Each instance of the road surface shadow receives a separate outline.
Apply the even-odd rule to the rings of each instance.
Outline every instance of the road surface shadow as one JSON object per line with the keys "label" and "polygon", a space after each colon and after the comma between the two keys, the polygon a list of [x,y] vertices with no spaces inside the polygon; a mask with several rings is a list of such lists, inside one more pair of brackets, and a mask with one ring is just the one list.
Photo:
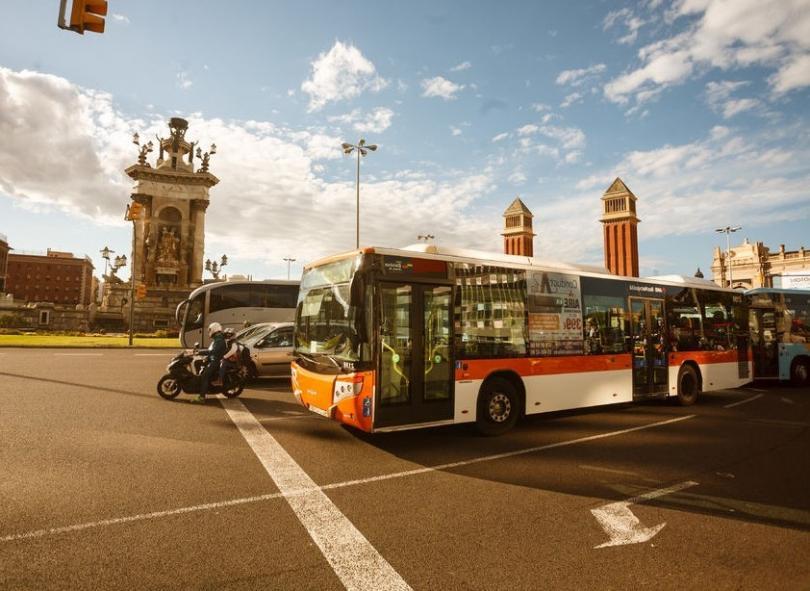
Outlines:
{"label": "road surface shadow", "polygon": [[102,392],[108,392],[133,396],[152,398],[156,398],[157,394],[153,391],[150,393],[140,392],[136,392],[81,383],[33,376],[21,374],[16,374],[5,372],[0,372],[0,376],[6,376],[21,379],[68,386],[77,387],[90,390]]}

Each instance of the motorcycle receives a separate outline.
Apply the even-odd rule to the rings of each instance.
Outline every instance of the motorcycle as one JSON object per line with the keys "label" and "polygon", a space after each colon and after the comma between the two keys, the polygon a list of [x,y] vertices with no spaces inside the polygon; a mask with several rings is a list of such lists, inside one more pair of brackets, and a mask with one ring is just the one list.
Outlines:
{"label": "motorcycle", "polygon": [[[182,391],[188,394],[199,394],[201,385],[201,376],[208,362],[207,351],[198,351],[196,343],[192,351],[181,351],[170,361],[167,367],[167,373],[160,378],[157,384],[157,393],[163,398],[169,400],[176,398]],[[209,385],[208,394],[222,393],[226,398],[234,398],[240,395],[244,388],[247,376],[247,368],[244,362],[245,356],[244,347],[235,341],[229,344],[229,348],[222,362],[226,366],[223,382],[218,382],[219,372],[215,372]]]}

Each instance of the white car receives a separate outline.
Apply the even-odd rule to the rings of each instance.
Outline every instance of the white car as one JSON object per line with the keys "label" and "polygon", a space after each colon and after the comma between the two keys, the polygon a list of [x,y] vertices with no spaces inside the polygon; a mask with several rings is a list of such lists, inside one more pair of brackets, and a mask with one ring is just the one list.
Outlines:
{"label": "white car", "polygon": [[248,348],[252,365],[249,369],[253,377],[276,376],[289,376],[290,372],[294,346],[293,335],[293,323],[289,322],[281,323],[263,323],[263,327],[238,340]]}

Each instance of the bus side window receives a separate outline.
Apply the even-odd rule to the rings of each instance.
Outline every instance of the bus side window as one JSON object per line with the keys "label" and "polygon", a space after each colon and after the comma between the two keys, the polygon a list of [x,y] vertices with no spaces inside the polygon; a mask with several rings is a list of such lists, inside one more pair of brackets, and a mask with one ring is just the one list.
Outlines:
{"label": "bus side window", "polygon": [[[592,293],[585,293],[583,297],[584,323],[584,346],[585,354],[613,354],[627,352],[629,343],[626,337],[629,337],[627,312],[625,306],[625,297]],[[596,284],[590,291],[598,290],[600,284]]]}

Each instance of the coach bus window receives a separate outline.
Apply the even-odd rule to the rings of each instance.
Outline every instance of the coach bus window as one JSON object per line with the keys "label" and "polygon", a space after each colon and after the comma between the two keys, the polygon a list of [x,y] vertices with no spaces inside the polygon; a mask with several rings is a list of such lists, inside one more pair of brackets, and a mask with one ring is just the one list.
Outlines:
{"label": "coach bus window", "polygon": [[203,325],[203,311],[205,299],[205,293],[201,293],[189,303],[185,318],[185,330],[193,330],[201,328]]}
{"label": "coach bus window", "polygon": [[256,284],[251,286],[250,305],[254,307],[271,308],[295,308],[297,303],[298,293],[299,289],[297,285],[269,285]]}
{"label": "coach bus window", "polygon": [[526,355],[526,286],[525,271],[519,270],[461,263],[456,265],[455,333],[457,352],[461,357],[511,357]]}
{"label": "coach bus window", "polygon": [[210,293],[210,302],[209,306],[210,312],[214,312],[239,307],[250,307],[250,292],[251,286],[246,284],[239,284],[225,286],[219,289],[212,290]]}

